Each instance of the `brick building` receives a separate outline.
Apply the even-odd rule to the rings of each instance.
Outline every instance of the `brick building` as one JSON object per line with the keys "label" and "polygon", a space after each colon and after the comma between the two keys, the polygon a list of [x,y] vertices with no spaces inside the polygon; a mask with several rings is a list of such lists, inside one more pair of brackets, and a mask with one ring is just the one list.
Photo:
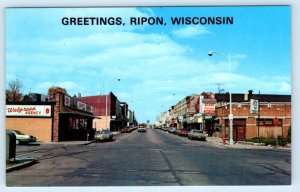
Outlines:
{"label": "brick building", "polygon": [[112,131],[119,131],[127,125],[127,113],[128,105],[125,103],[120,102],[115,95],[111,92],[107,95],[99,95],[93,96],[79,97],[78,99],[83,102],[87,103],[95,108],[93,112],[96,117],[93,122],[93,127],[97,129],[98,130],[106,129],[110,129]]}
{"label": "brick building", "polygon": [[[273,138],[277,136],[282,136],[286,137],[288,133],[288,130],[291,125],[291,95],[281,95],[259,94],[252,94],[252,91],[249,91],[249,94],[232,94],[232,103],[233,125],[233,136],[234,140],[248,139],[252,138],[259,137]],[[215,130],[220,128],[221,134],[219,135],[224,135],[229,136],[229,122],[228,118],[229,112],[229,94],[214,94],[217,101],[216,106],[216,115],[214,118],[214,132],[219,132]],[[256,114],[251,113],[250,108],[250,99],[254,99],[259,101],[258,113]],[[273,122],[276,118],[277,122]]]}

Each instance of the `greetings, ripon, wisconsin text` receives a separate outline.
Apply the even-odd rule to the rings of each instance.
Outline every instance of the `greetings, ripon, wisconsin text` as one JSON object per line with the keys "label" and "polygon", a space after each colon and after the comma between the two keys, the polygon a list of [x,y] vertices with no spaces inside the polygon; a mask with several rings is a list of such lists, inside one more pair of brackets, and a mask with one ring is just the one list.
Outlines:
{"label": "greetings, ripon, wisconsin text", "polygon": [[117,25],[124,26],[129,24],[130,25],[169,25],[167,24],[176,25],[231,25],[235,22],[233,17],[172,17],[168,18],[160,17],[131,17],[124,19],[121,17],[63,17],[60,22],[64,25],[100,25]]}

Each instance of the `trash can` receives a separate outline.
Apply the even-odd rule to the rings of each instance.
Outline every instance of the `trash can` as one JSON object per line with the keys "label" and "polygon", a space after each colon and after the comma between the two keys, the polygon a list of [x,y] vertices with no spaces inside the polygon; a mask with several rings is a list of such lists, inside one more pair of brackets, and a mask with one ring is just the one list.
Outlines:
{"label": "trash can", "polygon": [[16,156],[16,137],[14,133],[7,131],[6,132],[6,160],[7,162],[14,161]]}

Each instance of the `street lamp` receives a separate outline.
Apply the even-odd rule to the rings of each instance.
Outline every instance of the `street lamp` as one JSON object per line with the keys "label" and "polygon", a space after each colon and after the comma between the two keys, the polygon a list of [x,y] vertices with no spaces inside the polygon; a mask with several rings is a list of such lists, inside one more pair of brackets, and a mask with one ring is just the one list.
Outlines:
{"label": "street lamp", "polygon": [[[105,109],[106,107],[106,129],[108,129],[108,122],[107,118],[108,114],[108,94],[110,93],[107,93],[106,96],[106,102],[105,107],[106,105]],[[114,79],[110,79],[110,81],[116,79],[118,81],[122,80],[118,78],[112,78]],[[107,82],[106,80],[106,92],[108,92],[107,87],[108,80]]]}
{"label": "street lamp", "polygon": [[[228,118],[229,118],[230,130],[230,145],[233,145],[233,121],[232,106],[232,96],[231,91],[229,91],[229,95],[230,99],[229,97],[230,112]],[[214,54],[218,54],[223,56],[226,57],[226,55],[222,53],[214,51],[209,51],[208,54],[208,56],[213,56]],[[230,73],[231,61],[231,57],[229,53],[228,55],[228,61],[229,67],[229,71]]]}

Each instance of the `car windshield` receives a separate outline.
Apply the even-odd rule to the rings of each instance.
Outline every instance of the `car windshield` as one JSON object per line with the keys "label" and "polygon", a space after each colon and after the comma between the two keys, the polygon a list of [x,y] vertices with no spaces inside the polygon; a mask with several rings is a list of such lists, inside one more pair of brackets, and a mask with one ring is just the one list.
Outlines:
{"label": "car windshield", "polygon": [[203,131],[197,130],[193,130],[193,132],[198,133],[203,133]]}
{"label": "car windshield", "polygon": [[102,133],[106,133],[106,134],[111,132],[108,130],[103,130]]}
{"label": "car windshield", "polygon": [[15,132],[19,135],[25,135],[21,132],[16,130],[13,132]]}

